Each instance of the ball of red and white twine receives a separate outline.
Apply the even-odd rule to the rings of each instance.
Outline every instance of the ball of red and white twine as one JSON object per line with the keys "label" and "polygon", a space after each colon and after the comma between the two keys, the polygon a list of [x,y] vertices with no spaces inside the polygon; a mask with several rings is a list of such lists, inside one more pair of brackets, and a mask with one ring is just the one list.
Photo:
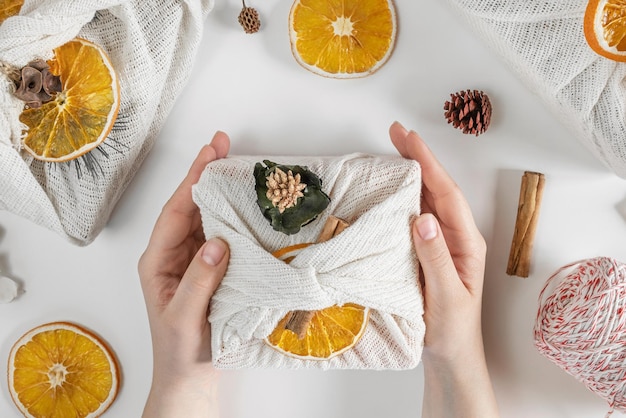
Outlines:
{"label": "ball of red and white twine", "polygon": [[539,297],[539,308],[534,329],[535,346],[545,356],[585,385],[589,389],[607,401],[610,407],[609,416],[615,409],[626,413],[626,265],[608,257],[599,257],[573,263],[563,267],[549,278]]}

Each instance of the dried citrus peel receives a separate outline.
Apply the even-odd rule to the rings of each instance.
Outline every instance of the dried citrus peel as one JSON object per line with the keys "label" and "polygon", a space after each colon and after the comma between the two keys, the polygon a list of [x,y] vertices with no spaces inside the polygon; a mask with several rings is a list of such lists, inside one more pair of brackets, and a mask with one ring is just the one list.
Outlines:
{"label": "dried citrus peel", "polygon": [[327,360],[343,353],[355,346],[365,331],[369,316],[369,308],[354,304],[346,304],[342,306],[334,306],[314,312],[303,338],[299,338],[297,334],[290,330],[286,329],[286,323],[290,315],[285,316],[278,324],[273,332],[267,337],[266,342],[273,348],[286,355],[303,360]]}
{"label": "dried citrus peel", "polygon": [[18,14],[25,0],[0,0],[0,24],[5,20],[10,17]]}
{"label": "dried citrus peel", "polygon": [[394,47],[396,35],[396,13],[392,0],[363,0],[356,2],[321,0],[294,0],[289,17],[290,37],[292,53],[300,65],[312,72],[326,77],[337,78],[354,78],[367,76],[377,71],[390,57]]}
{"label": "dried citrus peel", "polygon": [[118,114],[120,102],[120,90],[117,75],[106,53],[100,46],[83,39],[77,38],[54,50],[54,58],[48,62],[51,74],[60,76],[63,88],[62,92],[56,94],[51,102],[45,103],[39,108],[24,109],[19,120],[27,126],[23,143],[24,149],[41,161],[60,162],[72,160],[90,151],[100,145],[110,133]]}
{"label": "dried citrus peel", "polygon": [[54,322],[39,326],[27,332],[11,348],[8,365],[8,384],[11,396],[18,409],[27,417],[98,417],[109,408],[115,399],[119,389],[120,381],[119,367],[113,354],[106,344],[95,334],[77,325],[65,322]]}
{"label": "dried citrus peel", "polygon": [[589,0],[584,17],[584,31],[587,42],[592,49],[600,55],[615,61],[626,62],[626,3],[622,0]]}

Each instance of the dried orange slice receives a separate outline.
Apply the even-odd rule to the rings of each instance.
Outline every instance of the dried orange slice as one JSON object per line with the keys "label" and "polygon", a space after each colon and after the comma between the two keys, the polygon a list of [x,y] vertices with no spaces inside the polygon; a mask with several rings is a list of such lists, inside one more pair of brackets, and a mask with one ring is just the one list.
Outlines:
{"label": "dried orange slice", "polygon": [[596,53],[612,60],[626,62],[626,0],[590,0],[587,6],[584,18],[584,31],[587,42]]}
{"label": "dried orange slice", "polygon": [[0,0],[0,24],[9,17],[18,14],[25,0]]}
{"label": "dried orange slice", "polygon": [[[281,319],[271,334],[266,338],[266,342],[271,346],[284,354],[301,359],[320,360],[326,360],[338,355],[352,348],[360,339],[367,325],[369,316],[369,308],[350,303],[342,306],[334,306],[313,312],[302,339],[294,332],[285,327],[292,314],[291,312]],[[299,251],[312,244],[298,244],[273,252],[274,256],[288,263],[296,256]]]}
{"label": "dried orange slice", "polygon": [[319,75],[335,78],[352,78],[368,76],[378,70],[389,59],[394,46],[396,35],[396,14],[392,0],[296,0],[292,6],[289,18],[291,49],[296,60],[305,68]]}
{"label": "dried orange slice", "polygon": [[54,58],[48,62],[52,74],[60,76],[63,89],[54,99],[38,108],[25,109],[19,118],[28,128],[23,142],[24,148],[36,158],[45,161],[58,162],[71,160],[80,156],[100,145],[109,134],[117,117],[120,101],[120,91],[117,76],[104,50],[96,44],[77,38],[54,50]]}
{"label": "dried orange slice", "polygon": [[39,326],[31,330],[21,337],[13,346],[10,353],[8,367],[8,385],[14,403],[26,417],[73,417],[78,418],[99,416],[109,407],[116,397],[120,383],[119,368],[111,351],[101,339],[92,333],[76,325],[64,322],[56,322]]}

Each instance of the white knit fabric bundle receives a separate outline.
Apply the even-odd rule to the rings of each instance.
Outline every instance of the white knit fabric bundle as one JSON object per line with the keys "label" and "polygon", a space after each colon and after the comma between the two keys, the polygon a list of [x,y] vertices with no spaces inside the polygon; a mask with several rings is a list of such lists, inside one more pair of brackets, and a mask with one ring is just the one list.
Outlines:
{"label": "white knit fabric bundle", "polygon": [[583,29],[583,17],[588,0],[447,0],[468,21],[471,26],[495,51],[499,53],[531,90],[540,96],[564,124],[572,129],[597,158],[621,177],[626,177],[626,65],[601,57],[591,50],[585,39]]}
{"label": "white knit fabric bundle", "polygon": [[[419,164],[399,157],[381,157],[354,154],[341,157],[268,157],[235,156],[210,163],[193,191],[194,200],[200,208],[206,237],[222,237],[230,245],[231,257],[226,276],[212,299],[210,313],[213,360],[216,367],[228,369],[251,368],[391,369],[411,369],[420,362],[424,334],[423,301],[417,281],[417,262],[411,239],[410,222],[419,212],[421,181]],[[315,310],[351,302],[371,308],[369,322],[361,339],[353,348],[328,360],[301,360],[282,354],[268,345],[265,340],[286,313],[293,310]],[[323,180],[323,190],[332,198],[329,207],[313,222],[291,236],[273,230],[257,205],[253,173],[254,163],[266,159],[280,164],[306,166]],[[287,246],[315,241],[330,213],[351,224],[345,231],[328,241],[305,248],[287,265],[270,254]]]}
{"label": "white knit fabric bundle", "polygon": [[95,168],[90,172],[84,163],[42,163],[19,151],[22,129],[18,118],[24,104],[12,95],[11,81],[0,72],[0,192],[0,209],[6,209],[55,231],[77,244],[89,244],[106,224],[114,206],[149,151],[177,96],[187,80],[202,33],[204,20],[213,5],[213,0],[26,0],[18,16],[11,17],[0,25],[0,62],[19,68],[36,58],[50,59],[53,49],[78,36],[92,41],[104,48],[110,58],[119,78],[121,93],[121,102],[118,119],[108,139],[100,147],[109,157],[95,149],[90,153],[95,159]]}

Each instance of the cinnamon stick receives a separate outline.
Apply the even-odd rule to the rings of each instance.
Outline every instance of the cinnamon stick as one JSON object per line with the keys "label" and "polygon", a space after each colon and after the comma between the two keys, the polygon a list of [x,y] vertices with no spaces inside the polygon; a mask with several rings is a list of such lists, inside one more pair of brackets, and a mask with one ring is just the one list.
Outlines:
{"label": "cinnamon stick", "polygon": [[289,312],[287,321],[285,325],[285,329],[289,330],[295,333],[298,337],[298,339],[302,339],[306,336],[306,332],[309,324],[315,314],[315,311],[298,310]]}
{"label": "cinnamon stick", "polygon": [[[298,337],[298,339],[303,339],[306,335],[309,324],[315,313],[315,311],[297,310],[289,313],[288,318],[285,324],[285,328],[295,333]],[[350,225],[345,221],[330,214],[317,240],[317,243],[325,242],[342,232]]]}
{"label": "cinnamon stick", "polygon": [[346,221],[332,215],[330,215],[325,224],[316,242],[321,243],[327,241],[333,237],[344,231],[349,225]]}
{"label": "cinnamon stick", "polygon": [[523,175],[521,185],[515,228],[508,260],[506,273],[511,276],[528,277],[529,275],[532,249],[538,221],[540,209],[545,183],[545,176],[540,173],[526,171]]}

